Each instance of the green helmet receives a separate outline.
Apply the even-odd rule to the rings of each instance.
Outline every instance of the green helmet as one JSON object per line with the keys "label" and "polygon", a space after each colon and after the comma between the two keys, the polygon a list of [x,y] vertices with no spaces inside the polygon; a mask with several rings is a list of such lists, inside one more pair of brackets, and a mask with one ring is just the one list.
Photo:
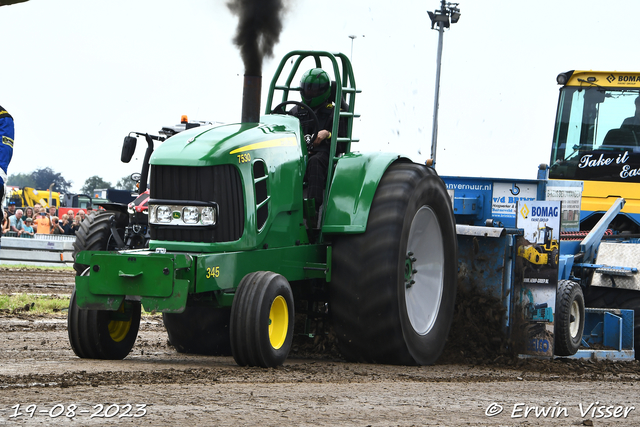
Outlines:
{"label": "green helmet", "polygon": [[315,108],[327,101],[331,93],[331,83],[328,74],[320,68],[313,68],[304,73],[301,79],[300,85],[301,89],[301,97],[303,102],[311,108]]}

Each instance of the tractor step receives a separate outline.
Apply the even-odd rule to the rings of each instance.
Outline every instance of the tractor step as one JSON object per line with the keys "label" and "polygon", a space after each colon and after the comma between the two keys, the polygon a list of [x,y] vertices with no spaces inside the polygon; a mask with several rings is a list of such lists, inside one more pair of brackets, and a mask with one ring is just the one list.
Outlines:
{"label": "tractor step", "polygon": [[622,289],[640,290],[640,274],[636,274],[637,268],[640,264],[640,245],[628,243],[602,242],[598,250],[596,264],[601,265],[597,270],[592,279],[591,286],[604,287],[614,287]]}
{"label": "tractor step", "polygon": [[625,276],[632,276],[638,272],[637,268],[612,267],[602,267],[596,269],[594,272],[606,275]]}

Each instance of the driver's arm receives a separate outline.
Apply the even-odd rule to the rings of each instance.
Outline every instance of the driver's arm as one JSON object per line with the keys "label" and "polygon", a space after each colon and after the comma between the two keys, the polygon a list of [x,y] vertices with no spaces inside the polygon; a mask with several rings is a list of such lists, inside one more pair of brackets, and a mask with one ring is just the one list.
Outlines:
{"label": "driver's arm", "polygon": [[314,141],[314,146],[318,146],[323,141],[326,139],[331,137],[331,133],[328,131],[324,129],[319,131],[317,136],[315,140]]}

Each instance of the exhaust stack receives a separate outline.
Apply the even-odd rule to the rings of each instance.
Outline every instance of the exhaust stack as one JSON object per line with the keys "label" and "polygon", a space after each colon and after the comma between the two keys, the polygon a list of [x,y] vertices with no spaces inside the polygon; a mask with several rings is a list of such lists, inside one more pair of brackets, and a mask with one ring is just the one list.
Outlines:
{"label": "exhaust stack", "polygon": [[258,123],[260,116],[261,94],[261,88],[262,76],[257,76],[245,75],[244,79],[243,96],[241,122],[244,123]]}

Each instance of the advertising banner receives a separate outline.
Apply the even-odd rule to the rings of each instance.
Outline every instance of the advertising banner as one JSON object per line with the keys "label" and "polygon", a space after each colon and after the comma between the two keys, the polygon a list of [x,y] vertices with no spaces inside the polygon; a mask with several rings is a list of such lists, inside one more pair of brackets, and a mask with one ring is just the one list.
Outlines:
{"label": "advertising banner", "polygon": [[517,254],[515,266],[515,276],[513,300],[514,311],[512,329],[512,338],[521,354],[546,357],[552,357],[554,349],[554,325],[555,305],[558,276],[559,246],[559,235],[561,227],[561,201],[526,201],[517,203],[517,228],[524,229],[524,236],[518,238],[516,245]]}
{"label": "advertising banner", "polygon": [[545,201],[562,201],[562,219],[561,223],[562,231],[569,231],[571,232],[580,230],[580,219],[581,203],[583,184],[581,181],[556,181],[550,180],[547,184]]}

